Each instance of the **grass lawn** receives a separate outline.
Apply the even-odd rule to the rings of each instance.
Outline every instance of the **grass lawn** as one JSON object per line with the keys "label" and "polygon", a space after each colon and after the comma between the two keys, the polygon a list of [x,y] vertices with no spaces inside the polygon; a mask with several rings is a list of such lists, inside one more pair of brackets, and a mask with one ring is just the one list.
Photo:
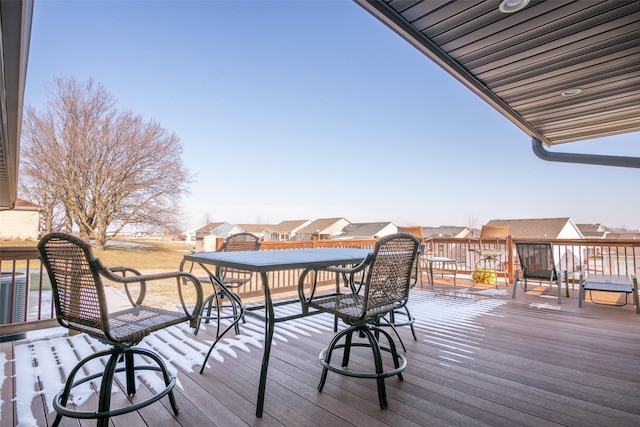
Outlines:
{"label": "grass lawn", "polygon": [[[190,243],[174,241],[163,241],[139,239],[116,241],[104,250],[93,247],[94,255],[100,259],[106,267],[126,266],[134,268],[145,274],[178,270],[184,255],[190,253],[194,246]],[[147,295],[146,302],[156,306],[175,307],[178,301],[175,280],[164,280],[148,284],[153,288]],[[37,241],[11,240],[0,240],[0,247],[27,246],[33,247],[37,246]],[[34,265],[32,260],[30,265],[31,273],[31,290],[38,290],[40,284],[38,267]],[[26,269],[26,261],[16,261],[15,267],[17,272]],[[43,290],[50,290],[49,278],[45,276],[42,281]],[[12,262],[4,260],[2,264],[2,270],[12,269]],[[190,289],[185,289],[187,299],[191,298],[193,294]],[[115,287],[122,289],[122,285],[115,283]],[[197,274],[202,272],[193,272]]]}
{"label": "grass lawn", "polygon": [[[177,270],[184,255],[190,253],[194,246],[190,243],[174,241],[163,241],[139,239],[133,240],[118,240],[104,250],[93,247],[94,256],[98,257],[107,267],[124,266],[132,267],[145,272],[163,270]],[[0,240],[0,247],[23,246],[29,246],[36,247],[37,241],[13,240]],[[125,242],[121,245],[117,242]]]}

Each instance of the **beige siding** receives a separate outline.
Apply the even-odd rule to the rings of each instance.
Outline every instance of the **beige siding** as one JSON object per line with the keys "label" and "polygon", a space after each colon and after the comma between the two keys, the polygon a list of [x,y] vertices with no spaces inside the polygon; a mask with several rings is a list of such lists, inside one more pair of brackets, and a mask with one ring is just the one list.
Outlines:
{"label": "beige siding", "polygon": [[32,210],[15,210],[8,210],[0,211],[0,238],[5,239],[14,239],[37,240],[39,231],[39,212]]}

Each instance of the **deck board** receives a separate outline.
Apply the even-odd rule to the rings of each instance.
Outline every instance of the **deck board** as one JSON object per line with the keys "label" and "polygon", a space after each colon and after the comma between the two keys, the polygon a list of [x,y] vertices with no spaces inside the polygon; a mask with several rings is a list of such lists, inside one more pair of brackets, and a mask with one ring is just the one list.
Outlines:
{"label": "deck board", "polygon": [[[511,299],[511,288],[471,287],[460,277],[456,287],[446,278],[412,291],[410,310],[417,320],[415,342],[407,326],[397,328],[407,348],[408,365],[402,382],[393,377],[386,380],[389,409],[379,409],[375,381],[345,377],[329,372],[324,390],[319,394],[317,387],[321,370],[317,355],[333,336],[332,317],[314,316],[277,325],[269,368],[263,419],[255,416],[263,337],[262,326],[251,318],[243,325],[241,337],[230,336],[209,360],[203,374],[199,373],[202,361],[215,332],[213,325],[207,325],[195,338],[185,326],[154,337],[157,342],[164,343],[163,355],[177,371],[179,384],[174,390],[181,414],[174,417],[167,398],[134,413],[112,418],[112,425],[131,427],[146,425],[186,426],[295,426],[421,426],[548,426],[569,425],[640,426],[640,402],[637,396],[640,385],[640,318],[632,305],[621,307],[598,305],[587,301],[579,309],[576,290],[558,306],[554,298],[531,292]],[[0,427],[29,425],[14,399],[21,388],[16,386],[14,349],[31,343],[29,339],[0,343],[0,356],[5,360],[0,375],[4,377],[0,394]],[[55,417],[46,403],[47,395],[35,393],[30,405],[33,425],[49,425]],[[357,351],[351,360],[355,367],[369,366],[370,359]],[[134,401],[144,399],[152,392],[147,384],[140,382]],[[82,426],[96,423],[64,418],[61,426]],[[128,399],[121,390],[112,396],[116,403]],[[34,349],[34,362],[49,360]],[[34,384],[36,392],[46,384]]]}

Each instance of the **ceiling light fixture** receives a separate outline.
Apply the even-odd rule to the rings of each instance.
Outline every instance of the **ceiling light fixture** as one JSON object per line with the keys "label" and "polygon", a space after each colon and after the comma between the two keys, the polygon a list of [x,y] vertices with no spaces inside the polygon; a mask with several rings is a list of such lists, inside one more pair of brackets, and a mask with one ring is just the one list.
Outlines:
{"label": "ceiling light fixture", "polygon": [[499,6],[499,10],[503,13],[512,13],[520,10],[527,6],[530,0],[502,0]]}
{"label": "ceiling light fixture", "polygon": [[561,96],[565,97],[569,97],[577,95],[582,92],[582,89],[580,88],[572,88],[566,90],[561,93]]}

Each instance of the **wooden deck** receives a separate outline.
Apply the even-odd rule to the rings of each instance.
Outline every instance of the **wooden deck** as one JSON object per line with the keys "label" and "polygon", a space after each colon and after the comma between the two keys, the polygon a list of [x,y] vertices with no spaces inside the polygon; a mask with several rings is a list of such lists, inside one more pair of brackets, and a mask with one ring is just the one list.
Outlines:
{"label": "wooden deck", "polygon": [[[516,426],[564,425],[569,426],[639,426],[640,420],[640,318],[631,304],[621,308],[587,303],[579,310],[576,291],[558,307],[554,298],[519,292],[516,301],[511,299],[511,288],[470,287],[460,278],[455,289],[449,277],[413,291],[410,309],[416,318],[417,342],[412,339],[408,326],[399,329],[407,348],[408,365],[401,383],[396,377],[386,379],[389,409],[379,409],[375,381],[345,377],[330,373],[323,393],[316,390],[321,368],[316,356],[332,337],[332,318],[315,316],[278,325],[269,367],[264,417],[254,417],[263,342],[261,325],[249,319],[238,338],[232,334],[214,354],[203,374],[198,373],[214,329],[210,327],[194,337],[186,327],[155,334],[144,344],[158,349],[178,372],[179,385],[175,388],[180,414],[174,418],[167,398],[139,411],[110,419],[113,426],[316,426]],[[48,426],[55,417],[49,401],[60,388],[60,373],[74,362],[67,351],[81,352],[89,342],[84,335],[56,337],[60,329],[46,337],[0,343],[0,426]],[[156,383],[145,377],[139,384],[135,401],[147,396]],[[62,426],[96,425],[92,422],[63,419]],[[87,410],[96,399],[91,394],[81,408]],[[114,405],[126,399],[122,393],[113,394]],[[368,360],[358,356],[353,361],[365,365]]]}

